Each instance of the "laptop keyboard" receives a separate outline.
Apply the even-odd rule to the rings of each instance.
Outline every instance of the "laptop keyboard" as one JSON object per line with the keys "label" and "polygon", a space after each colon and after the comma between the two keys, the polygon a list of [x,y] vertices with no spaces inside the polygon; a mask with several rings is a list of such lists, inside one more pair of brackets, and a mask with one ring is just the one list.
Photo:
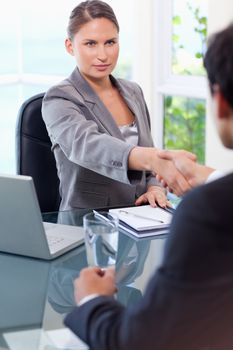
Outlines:
{"label": "laptop keyboard", "polygon": [[47,238],[49,246],[56,246],[63,243],[61,242],[64,242],[64,238],[62,237],[56,237],[47,235]]}
{"label": "laptop keyboard", "polygon": [[54,253],[63,249],[70,245],[75,241],[70,239],[69,239],[65,237],[59,237],[46,234],[47,239],[49,247],[51,253]]}
{"label": "laptop keyboard", "polygon": [[77,228],[74,226],[66,225],[51,223],[44,222],[43,224],[44,226],[47,240],[51,255],[52,254],[56,253],[59,251],[63,250],[67,250],[67,247],[78,245],[77,243],[82,244],[83,242],[83,232],[82,234],[78,233]]}

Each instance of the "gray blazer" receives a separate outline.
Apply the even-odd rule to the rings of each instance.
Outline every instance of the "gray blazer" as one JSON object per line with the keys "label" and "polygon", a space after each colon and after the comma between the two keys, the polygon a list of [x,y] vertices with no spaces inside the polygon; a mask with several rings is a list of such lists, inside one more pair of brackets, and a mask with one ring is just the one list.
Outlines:
{"label": "gray blazer", "polygon": [[[118,127],[107,109],[94,91],[76,68],[69,77],[57,85],[48,90],[44,98],[42,109],[42,113],[52,144],[52,149],[55,156],[60,184],[61,203],[60,210],[67,210],[73,208],[83,208],[128,205],[134,204],[136,198],[146,191],[148,184],[157,184],[155,178],[150,174],[138,171],[128,171],[128,159],[129,153],[134,146],[126,143]],[[138,146],[153,146],[150,130],[150,123],[148,111],[140,87],[135,83],[120,79],[116,79],[111,76],[112,82],[119,90],[128,106],[135,116],[139,135]]]}

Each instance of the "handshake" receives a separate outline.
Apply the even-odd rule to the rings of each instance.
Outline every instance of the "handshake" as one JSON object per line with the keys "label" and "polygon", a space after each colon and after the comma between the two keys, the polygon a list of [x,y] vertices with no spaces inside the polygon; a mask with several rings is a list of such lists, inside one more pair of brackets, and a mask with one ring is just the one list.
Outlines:
{"label": "handshake", "polygon": [[[158,181],[165,187],[170,191],[180,196],[191,188],[199,185],[205,183],[208,178],[215,169],[196,163],[196,156],[192,153],[186,151],[180,150],[175,150],[171,151],[167,150],[157,150],[157,166],[160,158],[161,162],[161,166],[154,173]],[[166,169],[164,167],[164,161],[168,161]]]}

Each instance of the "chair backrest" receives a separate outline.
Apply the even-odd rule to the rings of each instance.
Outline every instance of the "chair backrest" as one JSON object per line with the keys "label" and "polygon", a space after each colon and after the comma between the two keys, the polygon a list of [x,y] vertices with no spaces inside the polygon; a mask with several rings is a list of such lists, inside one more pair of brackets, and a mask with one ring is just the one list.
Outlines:
{"label": "chair backrest", "polygon": [[18,114],[16,130],[16,162],[17,174],[28,175],[33,178],[40,206],[41,212],[49,212],[58,210],[60,201],[59,188],[59,180],[57,174],[56,164],[53,152],[51,150],[51,142],[44,122],[42,118],[41,109],[44,93],[41,93],[34,96],[25,101],[21,107]]}

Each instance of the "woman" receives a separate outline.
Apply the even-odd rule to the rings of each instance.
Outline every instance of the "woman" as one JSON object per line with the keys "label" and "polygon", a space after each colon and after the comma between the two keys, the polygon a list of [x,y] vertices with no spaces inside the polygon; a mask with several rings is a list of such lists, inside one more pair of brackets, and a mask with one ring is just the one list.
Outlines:
{"label": "woman", "polygon": [[77,66],[69,77],[48,91],[43,102],[42,112],[52,144],[52,148],[55,155],[60,183],[61,202],[60,210],[65,210],[77,207],[83,208],[140,204],[148,202],[155,207],[156,203],[164,207],[168,204],[164,190],[158,184],[152,173],[158,173],[170,187],[179,195],[188,189],[189,185],[180,173],[175,168],[171,161],[159,159],[150,134],[150,123],[148,111],[140,88],[137,84],[121,79],[115,79],[111,74],[117,62],[119,50],[119,26],[112,8],[102,1],[94,0],[80,3],[71,13],[68,28],[68,37],[65,42],[66,50],[75,58]]}

